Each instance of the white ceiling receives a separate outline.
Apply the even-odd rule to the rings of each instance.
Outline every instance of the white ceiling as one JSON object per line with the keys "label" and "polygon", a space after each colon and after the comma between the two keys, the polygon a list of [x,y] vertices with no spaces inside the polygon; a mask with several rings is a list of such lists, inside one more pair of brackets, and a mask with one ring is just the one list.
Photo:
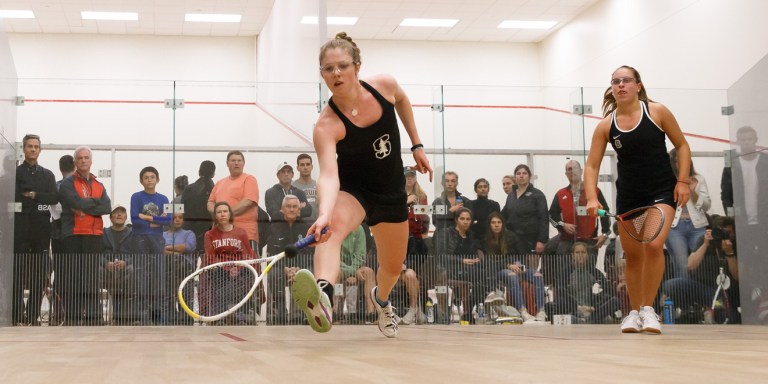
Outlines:
{"label": "white ceiling", "polygon": [[[523,42],[538,42],[600,0],[327,0],[327,16],[358,16],[359,20],[355,26],[329,26],[329,33],[344,30],[356,39]],[[27,33],[65,33],[209,36],[254,36],[259,34],[270,13],[274,0],[0,0],[0,9],[31,10],[35,12],[36,19],[4,19],[6,32]],[[80,11],[108,11],[139,12],[139,21],[101,21],[81,20]],[[216,13],[239,14],[243,15],[241,23],[200,23],[184,22],[184,13]],[[501,20],[557,20],[559,24],[549,30],[496,29]],[[398,27],[403,18],[451,18],[460,20],[453,28]],[[282,1],[305,1],[301,0],[277,0]]]}

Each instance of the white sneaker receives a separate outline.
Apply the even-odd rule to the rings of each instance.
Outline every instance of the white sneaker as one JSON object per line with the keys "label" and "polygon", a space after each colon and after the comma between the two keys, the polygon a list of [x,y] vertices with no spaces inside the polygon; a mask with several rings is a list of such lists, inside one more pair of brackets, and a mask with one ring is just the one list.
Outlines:
{"label": "white sneaker", "polygon": [[484,301],[485,304],[496,305],[503,305],[505,301],[504,295],[497,291],[495,291],[488,294],[488,295]]}
{"label": "white sneaker", "polygon": [[413,308],[409,308],[409,309],[405,315],[401,318],[401,323],[407,325],[409,325],[415,322],[418,310],[419,309]]}
{"label": "white sneaker", "polygon": [[386,307],[381,307],[376,299],[377,286],[371,290],[370,295],[378,314],[378,326],[381,332],[387,337],[392,338],[396,337],[398,329],[398,323],[400,322],[400,318],[395,314],[395,310],[390,301]]}
{"label": "white sneaker", "polygon": [[546,322],[546,318],[547,318],[546,312],[542,309],[537,313],[535,317],[536,321],[542,322]]}
{"label": "white sneaker", "polygon": [[305,268],[296,273],[291,289],[292,296],[297,305],[306,315],[309,325],[317,332],[326,332],[330,331],[333,322],[332,317],[332,307],[329,298],[320,288],[313,274]]}
{"label": "white sneaker", "polygon": [[524,308],[520,310],[520,314],[524,322],[536,321],[536,318],[528,312],[526,308]]}
{"label": "white sneaker", "polygon": [[645,306],[641,308],[639,313],[639,317],[642,323],[641,331],[656,334],[660,334],[661,332],[660,318],[655,312],[654,308],[650,306]]}
{"label": "white sneaker", "polygon": [[637,310],[632,310],[623,320],[621,324],[621,329],[622,333],[637,333],[641,332],[642,328],[642,324],[641,319]]}
{"label": "white sneaker", "polygon": [[420,308],[419,307],[416,317],[416,324],[419,325],[427,323],[427,318]]}

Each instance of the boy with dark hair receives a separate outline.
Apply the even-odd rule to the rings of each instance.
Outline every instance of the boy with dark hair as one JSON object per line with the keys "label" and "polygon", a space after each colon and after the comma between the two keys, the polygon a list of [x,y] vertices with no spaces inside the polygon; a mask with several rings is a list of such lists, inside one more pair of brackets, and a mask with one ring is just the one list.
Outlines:
{"label": "boy with dark hair", "polygon": [[167,268],[164,253],[165,244],[163,236],[163,225],[171,224],[171,217],[163,211],[164,205],[169,203],[168,197],[157,192],[156,187],[159,181],[159,173],[156,168],[149,166],[140,170],[140,182],[144,189],[132,195],[130,210],[133,232],[134,249],[137,255],[134,262],[142,319],[142,324],[148,324],[154,316],[160,325],[165,324],[167,320],[169,293],[165,287],[166,273]]}

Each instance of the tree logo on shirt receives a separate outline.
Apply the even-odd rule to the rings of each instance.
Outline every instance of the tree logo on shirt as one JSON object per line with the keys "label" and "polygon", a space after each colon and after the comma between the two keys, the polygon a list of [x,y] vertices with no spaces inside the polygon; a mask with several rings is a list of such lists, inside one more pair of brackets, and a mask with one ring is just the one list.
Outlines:
{"label": "tree logo on shirt", "polygon": [[390,140],[389,134],[385,134],[379,138],[375,142],[374,140],[373,146],[377,159],[383,159],[387,157],[391,153],[392,147]]}
{"label": "tree logo on shirt", "polygon": [[150,202],[146,204],[145,204],[143,208],[142,214],[153,216],[159,216],[160,214],[160,207],[156,204],[154,202]]}

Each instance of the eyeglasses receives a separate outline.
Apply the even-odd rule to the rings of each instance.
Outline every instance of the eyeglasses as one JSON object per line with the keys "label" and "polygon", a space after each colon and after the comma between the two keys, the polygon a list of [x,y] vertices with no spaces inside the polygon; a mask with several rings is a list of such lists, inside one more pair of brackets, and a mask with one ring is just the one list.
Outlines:
{"label": "eyeglasses", "polygon": [[632,77],[623,77],[619,78],[613,78],[610,83],[613,85],[618,85],[623,83],[626,84],[633,83],[637,80],[636,79]]}
{"label": "eyeglasses", "polygon": [[355,63],[353,62],[341,62],[333,66],[331,64],[324,66],[320,67],[320,70],[325,74],[329,75],[334,74],[337,70],[342,73],[350,69]]}

